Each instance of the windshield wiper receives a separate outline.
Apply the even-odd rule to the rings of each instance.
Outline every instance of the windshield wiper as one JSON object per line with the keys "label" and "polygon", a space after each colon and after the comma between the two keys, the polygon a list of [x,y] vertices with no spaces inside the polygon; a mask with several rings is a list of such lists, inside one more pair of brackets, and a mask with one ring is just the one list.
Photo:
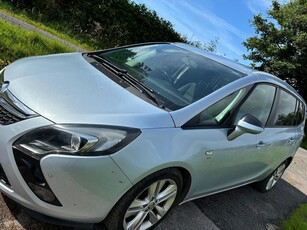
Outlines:
{"label": "windshield wiper", "polygon": [[127,70],[123,69],[120,68],[110,62],[105,58],[98,55],[93,54],[89,54],[86,56],[93,58],[122,79],[124,80],[145,95],[154,102],[161,108],[165,108],[165,106],[160,103],[157,99],[155,95],[155,91],[146,85],[142,82],[129,75]]}

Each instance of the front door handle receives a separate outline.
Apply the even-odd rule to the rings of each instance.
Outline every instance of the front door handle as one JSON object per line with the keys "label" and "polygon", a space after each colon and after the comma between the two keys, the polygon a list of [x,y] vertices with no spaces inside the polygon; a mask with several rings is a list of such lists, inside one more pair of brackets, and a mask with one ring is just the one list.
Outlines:
{"label": "front door handle", "polygon": [[265,145],[266,144],[262,141],[260,141],[256,146],[258,149],[264,147]]}
{"label": "front door handle", "polygon": [[261,141],[255,146],[259,149],[262,148],[271,144],[272,143],[266,143],[262,141]]}

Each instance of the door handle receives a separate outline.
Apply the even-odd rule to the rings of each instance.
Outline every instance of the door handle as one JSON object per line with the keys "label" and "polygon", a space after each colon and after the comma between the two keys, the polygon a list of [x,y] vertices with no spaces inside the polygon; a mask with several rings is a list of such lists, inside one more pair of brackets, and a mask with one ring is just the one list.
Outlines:
{"label": "door handle", "polygon": [[294,138],[292,137],[290,138],[289,138],[287,142],[289,143],[287,144],[291,144],[294,143]]}
{"label": "door handle", "polygon": [[260,141],[256,146],[258,149],[264,147],[265,145],[266,144],[262,141]]}
{"label": "door handle", "polygon": [[272,143],[266,143],[262,141],[261,141],[255,146],[259,149],[262,148],[271,144]]}
{"label": "door handle", "polygon": [[207,151],[206,150],[205,155],[209,156],[212,156],[214,152],[213,150],[209,150],[211,151]]}

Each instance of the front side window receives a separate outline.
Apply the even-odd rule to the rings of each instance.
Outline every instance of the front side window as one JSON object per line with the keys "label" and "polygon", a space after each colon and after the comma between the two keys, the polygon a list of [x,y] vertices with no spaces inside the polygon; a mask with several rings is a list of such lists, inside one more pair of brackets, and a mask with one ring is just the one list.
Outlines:
{"label": "front side window", "polygon": [[249,96],[245,101],[240,108],[238,112],[235,121],[236,125],[240,118],[247,114],[251,114],[252,115],[262,122],[263,125],[265,125],[269,117],[272,107],[275,95],[276,89],[277,88],[271,85],[261,84],[262,85],[257,85],[250,95]]}
{"label": "front side window", "polygon": [[102,52],[97,54],[118,67],[127,71],[133,78],[154,90],[155,95],[161,104],[170,110],[176,110],[184,107],[202,98],[224,86],[244,76],[245,75],[205,57],[187,50],[180,48],[170,44],[157,44],[155,45],[150,45],[122,48]]}
{"label": "front side window", "polygon": [[212,105],[203,111],[198,115],[189,121],[185,126],[188,127],[197,127],[210,126],[214,126],[222,124],[222,122],[226,120],[227,117],[229,117],[231,111],[238,103],[243,97],[247,91],[245,87],[231,94]]}

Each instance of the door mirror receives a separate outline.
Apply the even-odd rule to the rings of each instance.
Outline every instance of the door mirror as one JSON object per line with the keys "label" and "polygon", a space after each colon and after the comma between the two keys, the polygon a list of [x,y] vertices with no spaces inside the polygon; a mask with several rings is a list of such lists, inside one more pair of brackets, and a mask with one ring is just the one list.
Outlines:
{"label": "door mirror", "polygon": [[256,134],[263,132],[264,128],[262,122],[257,119],[257,118],[250,114],[247,114],[241,118],[238,122],[234,129],[231,129],[228,134],[228,140],[233,140],[239,136],[245,133]]}

